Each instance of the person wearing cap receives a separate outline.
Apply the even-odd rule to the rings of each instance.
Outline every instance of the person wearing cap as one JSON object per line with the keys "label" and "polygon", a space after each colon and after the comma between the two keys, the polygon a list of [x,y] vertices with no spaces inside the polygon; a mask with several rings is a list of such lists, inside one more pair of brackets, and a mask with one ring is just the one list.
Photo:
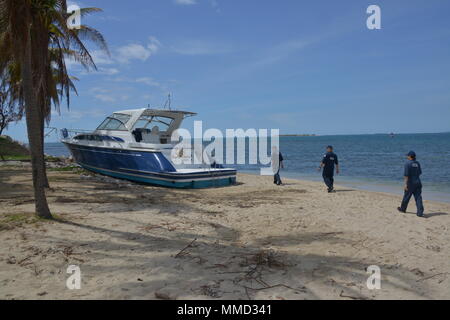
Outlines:
{"label": "person wearing cap", "polygon": [[422,198],[422,184],[420,178],[422,172],[420,163],[416,159],[416,154],[414,151],[410,151],[407,155],[407,161],[404,168],[404,178],[405,184],[404,191],[405,189],[403,200],[400,207],[398,207],[398,211],[405,213],[407,209],[409,201],[413,195],[415,199],[417,208],[417,217],[423,217],[424,213],[424,208]]}
{"label": "person wearing cap", "polygon": [[322,175],[325,183],[328,189],[328,193],[334,192],[334,172],[336,167],[336,174],[339,174],[339,164],[337,155],[333,152],[333,148],[332,146],[328,146],[326,150],[327,151],[323,157],[322,161],[318,169],[318,171],[319,171],[323,169]]}

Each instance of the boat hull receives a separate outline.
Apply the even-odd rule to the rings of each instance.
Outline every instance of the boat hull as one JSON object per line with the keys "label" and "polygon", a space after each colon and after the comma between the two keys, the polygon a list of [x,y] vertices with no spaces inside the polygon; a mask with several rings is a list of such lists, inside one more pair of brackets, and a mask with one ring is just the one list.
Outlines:
{"label": "boat hull", "polygon": [[185,171],[181,172],[177,171],[161,152],[141,151],[79,145],[65,142],[76,162],[81,166],[87,170],[116,178],[142,183],[174,188],[201,188],[222,187],[232,185],[236,183],[236,170],[232,169],[218,169]]}

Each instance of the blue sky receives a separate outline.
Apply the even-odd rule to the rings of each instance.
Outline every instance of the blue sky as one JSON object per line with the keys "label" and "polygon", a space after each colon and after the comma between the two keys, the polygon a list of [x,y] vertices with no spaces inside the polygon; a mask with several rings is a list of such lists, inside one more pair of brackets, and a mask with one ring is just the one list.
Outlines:
{"label": "blue sky", "polygon": [[[446,0],[377,0],[317,1],[281,0],[139,0],[126,1],[104,0],[76,2],[84,7],[97,6],[105,11],[85,18],[82,22],[100,30],[108,41],[111,58],[91,47],[99,72],[87,73],[71,62],[69,71],[80,79],[77,83],[79,97],[72,96],[70,111],[63,107],[61,115],[54,113],[51,126],[93,130],[106,115],[122,109],[163,106],[168,92],[173,94],[173,106],[200,113],[195,119],[204,121],[204,126],[210,128],[279,128],[283,133],[350,134],[396,132],[435,132],[450,131],[450,2]],[[382,30],[367,30],[367,7],[372,4],[380,5],[382,14]],[[12,125],[7,133],[19,140],[26,141],[25,125]],[[184,127],[192,129],[192,119]]]}

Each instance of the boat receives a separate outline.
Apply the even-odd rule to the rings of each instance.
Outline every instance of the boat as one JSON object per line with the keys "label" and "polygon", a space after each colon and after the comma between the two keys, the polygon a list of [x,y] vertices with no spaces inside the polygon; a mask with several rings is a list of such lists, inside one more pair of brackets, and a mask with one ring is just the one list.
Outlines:
{"label": "boat", "polygon": [[196,113],[184,111],[160,109],[139,109],[118,111],[107,117],[94,131],[75,130],[61,129],[61,142],[65,144],[70,151],[74,160],[86,170],[112,177],[147,184],[175,188],[199,188],[222,187],[236,184],[236,170],[232,168],[224,168],[216,163],[210,164],[203,163],[199,165],[189,164],[176,164],[180,161],[173,161],[173,151],[181,157],[191,156],[193,152],[185,152],[174,149],[179,142],[172,140],[172,135],[181,125],[184,119],[196,115]]}

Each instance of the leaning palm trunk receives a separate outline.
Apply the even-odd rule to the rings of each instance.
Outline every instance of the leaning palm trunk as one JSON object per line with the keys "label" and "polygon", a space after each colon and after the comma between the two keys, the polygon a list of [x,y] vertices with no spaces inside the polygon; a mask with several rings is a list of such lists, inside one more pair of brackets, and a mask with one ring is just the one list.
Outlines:
{"label": "leaning palm trunk", "polygon": [[43,170],[44,166],[42,153],[43,147],[41,135],[41,110],[37,104],[36,98],[34,94],[33,85],[31,55],[31,40],[30,35],[28,32],[27,41],[22,58],[22,65],[21,74],[22,78],[25,104],[25,112],[31,159],[34,193],[35,199],[36,213],[40,218],[50,219],[52,218],[46,198],[44,185],[45,174]]}
{"label": "leaning palm trunk", "polygon": [[40,129],[40,142],[41,140],[40,146],[41,150],[39,151],[39,155],[41,158],[41,166],[42,166],[41,170],[43,174],[43,180],[42,178],[43,187],[46,188],[50,188],[47,175],[45,159],[44,147],[45,133],[45,121],[43,113],[42,115],[43,110],[39,115]]}

